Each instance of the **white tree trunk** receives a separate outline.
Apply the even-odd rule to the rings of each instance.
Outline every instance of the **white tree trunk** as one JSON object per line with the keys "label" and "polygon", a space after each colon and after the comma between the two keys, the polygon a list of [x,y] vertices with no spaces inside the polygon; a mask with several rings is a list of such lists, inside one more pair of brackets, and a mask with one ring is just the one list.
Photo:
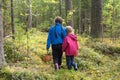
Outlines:
{"label": "white tree trunk", "polygon": [[3,27],[2,20],[2,16],[1,3],[0,6],[0,68],[4,65],[5,61],[4,55],[4,51],[3,42],[4,44],[3,35]]}
{"label": "white tree trunk", "polygon": [[29,0],[29,21],[30,19],[29,23],[29,27],[32,27],[32,0]]}

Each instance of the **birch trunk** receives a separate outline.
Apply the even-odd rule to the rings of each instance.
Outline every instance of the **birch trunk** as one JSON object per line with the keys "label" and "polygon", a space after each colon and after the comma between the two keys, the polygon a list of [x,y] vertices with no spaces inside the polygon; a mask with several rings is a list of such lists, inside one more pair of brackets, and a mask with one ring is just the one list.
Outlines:
{"label": "birch trunk", "polygon": [[3,43],[4,45],[3,34],[3,27],[2,20],[2,16],[1,3],[0,6],[0,68],[4,65],[5,61],[4,54],[4,48]]}

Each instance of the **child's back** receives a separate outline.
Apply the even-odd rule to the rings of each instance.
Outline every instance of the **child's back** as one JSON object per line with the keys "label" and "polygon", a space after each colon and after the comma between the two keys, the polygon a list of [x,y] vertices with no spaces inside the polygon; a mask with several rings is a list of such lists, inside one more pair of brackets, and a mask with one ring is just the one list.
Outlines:
{"label": "child's back", "polygon": [[72,65],[74,68],[74,70],[77,70],[77,65],[74,61],[74,56],[77,56],[78,54],[78,50],[77,37],[73,32],[73,30],[71,26],[68,26],[66,27],[67,35],[64,40],[62,46],[62,51],[65,51],[66,57],[66,63],[69,70],[72,69]]}

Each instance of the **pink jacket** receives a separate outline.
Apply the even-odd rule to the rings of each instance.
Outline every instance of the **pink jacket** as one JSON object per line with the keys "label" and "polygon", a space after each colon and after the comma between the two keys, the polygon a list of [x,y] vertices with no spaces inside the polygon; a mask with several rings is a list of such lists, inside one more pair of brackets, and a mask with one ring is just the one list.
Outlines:
{"label": "pink jacket", "polygon": [[69,56],[70,55],[77,56],[78,54],[78,49],[77,36],[74,34],[68,34],[65,38],[62,45],[62,51],[65,51],[65,54]]}

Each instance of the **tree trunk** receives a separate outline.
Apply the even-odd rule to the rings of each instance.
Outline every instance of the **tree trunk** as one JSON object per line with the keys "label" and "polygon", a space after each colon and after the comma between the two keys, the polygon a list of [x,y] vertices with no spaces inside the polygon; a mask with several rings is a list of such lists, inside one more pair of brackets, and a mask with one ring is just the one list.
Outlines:
{"label": "tree trunk", "polygon": [[27,20],[27,26],[26,30],[27,32],[29,28],[32,27],[32,0],[27,0],[28,2],[29,7],[28,14],[29,14]]}
{"label": "tree trunk", "polygon": [[4,54],[4,49],[3,42],[4,44],[3,35],[3,27],[2,20],[2,16],[1,3],[0,4],[0,68],[4,65],[5,61]]}
{"label": "tree trunk", "polygon": [[9,23],[10,22],[9,19],[9,13],[7,5],[8,5],[8,1],[6,0],[2,0],[3,6],[2,5],[3,10],[2,14],[3,12],[3,25],[4,27],[3,28],[4,32],[3,30],[4,34],[3,32],[4,37],[10,34],[11,30],[11,27],[8,26],[10,26]]}
{"label": "tree trunk", "polygon": [[62,0],[59,0],[59,5],[60,3],[59,10],[60,14],[59,14],[62,18]]}
{"label": "tree trunk", "polygon": [[74,26],[73,23],[73,12],[72,14],[70,13],[74,11],[71,9],[73,9],[72,0],[65,0],[66,4],[66,11],[67,21],[67,25],[69,25],[73,27]]}
{"label": "tree trunk", "polygon": [[92,0],[91,14],[91,37],[95,38],[99,38],[102,37],[102,24],[101,26],[102,18],[102,0]]}
{"label": "tree trunk", "polygon": [[77,5],[79,5],[78,12],[78,18],[79,16],[78,25],[79,25],[78,29],[78,33],[81,34],[81,9],[82,9],[81,5],[81,0],[80,1],[80,3]]}
{"label": "tree trunk", "polygon": [[82,8],[81,10],[81,33],[82,35],[85,31],[85,12]]}
{"label": "tree trunk", "polygon": [[12,33],[12,39],[15,39],[14,33],[15,35],[14,23],[14,11],[13,7],[14,9],[13,4],[13,0],[11,0],[11,21]]}

